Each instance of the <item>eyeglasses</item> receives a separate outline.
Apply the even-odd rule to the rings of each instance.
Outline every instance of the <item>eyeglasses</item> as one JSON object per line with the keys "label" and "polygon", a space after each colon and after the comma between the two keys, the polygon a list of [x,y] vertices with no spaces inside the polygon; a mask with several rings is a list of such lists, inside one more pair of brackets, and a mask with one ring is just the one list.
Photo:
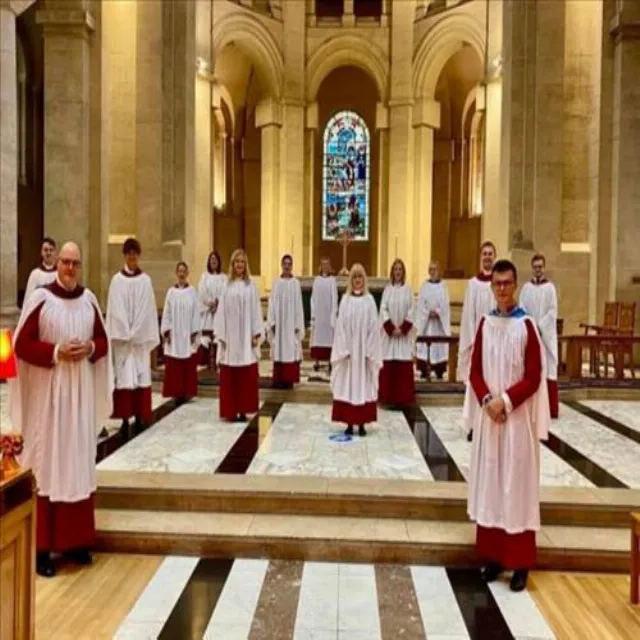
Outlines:
{"label": "eyeglasses", "polygon": [[497,289],[505,289],[514,286],[515,282],[516,281],[510,280],[506,281],[501,281],[493,282],[491,285]]}
{"label": "eyeglasses", "polygon": [[79,260],[65,259],[60,258],[59,261],[64,267],[67,267],[80,268],[82,263]]}

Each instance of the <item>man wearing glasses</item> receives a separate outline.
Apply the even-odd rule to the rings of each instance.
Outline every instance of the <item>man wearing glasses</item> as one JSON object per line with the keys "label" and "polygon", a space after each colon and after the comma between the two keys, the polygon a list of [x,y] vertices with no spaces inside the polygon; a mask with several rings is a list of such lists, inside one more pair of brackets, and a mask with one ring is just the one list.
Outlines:
{"label": "man wearing glasses", "polygon": [[98,425],[108,418],[111,411],[111,401],[107,335],[97,301],[93,293],[80,285],[81,259],[79,248],[73,243],[66,243],[60,251],[55,281],[35,289],[25,304],[15,337],[15,352],[19,362],[19,377],[10,381],[9,408],[13,426],[24,435],[23,465],[32,468],[37,482],[37,572],[46,578],[56,575],[51,553],[56,552],[79,564],[91,563],[89,551],[95,537],[93,496],[96,489],[95,461]]}
{"label": "man wearing glasses", "polygon": [[522,308],[516,305],[517,273],[515,266],[509,260],[499,260],[493,266],[491,284],[497,307],[481,319],[475,338],[464,410],[465,419],[474,432],[469,479],[468,514],[477,524],[476,552],[486,564],[481,571],[485,582],[494,581],[504,570],[512,570],[511,589],[519,592],[526,587],[528,571],[535,566],[536,556],[535,532],[540,529],[539,486],[539,440],[547,438],[550,418],[546,384],[542,384],[542,344],[533,321]]}

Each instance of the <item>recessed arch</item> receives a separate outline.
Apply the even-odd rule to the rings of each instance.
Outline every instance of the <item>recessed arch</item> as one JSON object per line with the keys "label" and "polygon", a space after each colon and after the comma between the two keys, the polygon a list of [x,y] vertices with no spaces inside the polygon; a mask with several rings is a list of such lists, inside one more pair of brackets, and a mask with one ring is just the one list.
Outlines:
{"label": "recessed arch", "polygon": [[[225,104],[229,113],[230,122],[229,125],[229,129],[231,132],[235,132],[235,106],[231,94],[225,85],[214,81],[213,89],[218,95],[220,102]],[[220,109],[214,109],[214,111],[219,112],[217,116],[219,119],[219,125],[222,121],[222,104]]]}
{"label": "recessed arch", "polygon": [[308,63],[306,73],[307,100],[311,103],[315,101],[320,87],[323,81],[333,70],[345,66],[355,66],[367,73],[375,81],[380,101],[386,101],[388,82],[388,71],[385,52],[375,43],[360,36],[344,35],[329,40],[321,45],[311,57]]}
{"label": "recessed arch", "polygon": [[466,43],[472,47],[483,61],[485,57],[485,36],[483,28],[479,21],[474,17],[464,14],[446,16],[440,21],[424,36],[417,49],[414,58],[413,90],[415,98],[433,98],[439,76],[450,57]]}
{"label": "recessed arch", "polygon": [[239,47],[255,64],[261,76],[267,84],[270,94],[276,98],[280,98],[282,94],[283,78],[283,59],[277,44],[270,32],[253,15],[242,13],[233,13],[216,22],[213,31],[213,66],[215,75],[215,61],[226,45],[233,43]]}

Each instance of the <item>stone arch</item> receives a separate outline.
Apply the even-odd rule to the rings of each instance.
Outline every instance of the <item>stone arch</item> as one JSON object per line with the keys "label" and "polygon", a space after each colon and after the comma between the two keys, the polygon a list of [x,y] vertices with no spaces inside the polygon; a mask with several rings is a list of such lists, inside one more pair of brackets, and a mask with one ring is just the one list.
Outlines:
{"label": "stone arch", "polygon": [[425,34],[414,55],[413,91],[416,98],[433,98],[438,80],[443,68],[449,59],[464,43],[469,43],[483,61],[485,57],[485,34],[481,23],[473,17],[465,14],[447,15],[429,31]]}
{"label": "stone arch", "polygon": [[307,64],[306,77],[307,100],[311,103],[315,101],[319,89],[324,79],[335,69],[345,66],[355,66],[366,72],[374,81],[377,87],[380,101],[386,101],[388,82],[388,71],[385,51],[372,42],[360,36],[350,35],[343,35],[325,42],[314,53]]}
{"label": "stone arch", "polygon": [[[218,94],[220,102],[226,105],[229,115],[230,121],[229,126],[230,132],[235,132],[235,106],[231,94],[225,85],[220,83],[214,82],[213,89],[214,87],[214,93]],[[224,121],[221,109],[215,109],[214,114],[218,122],[218,124],[224,128]]]}
{"label": "stone arch", "polygon": [[226,45],[232,42],[239,46],[250,59],[255,63],[260,75],[266,82],[271,95],[276,98],[280,98],[282,94],[284,66],[282,56],[276,41],[266,27],[255,17],[249,14],[241,13],[233,13],[223,18],[215,24],[213,31],[213,66],[215,74],[215,60]]}
{"label": "stone arch", "polygon": [[478,86],[476,84],[469,92],[466,98],[465,103],[463,109],[461,121],[461,131],[466,131],[465,125],[470,111],[476,100]]}

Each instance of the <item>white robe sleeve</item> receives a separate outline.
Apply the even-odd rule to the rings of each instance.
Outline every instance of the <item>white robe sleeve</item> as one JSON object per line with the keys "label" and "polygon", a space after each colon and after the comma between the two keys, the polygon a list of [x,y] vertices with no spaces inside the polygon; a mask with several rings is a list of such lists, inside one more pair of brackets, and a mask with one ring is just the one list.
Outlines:
{"label": "white robe sleeve", "polygon": [[332,348],[330,359],[332,366],[348,358],[350,354],[349,345],[350,338],[347,326],[347,320],[346,316],[348,312],[348,305],[349,295],[344,295],[340,303],[335,328],[334,342]]}
{"label": "white robe sleeve", "polygon": [[445,336],[451,336],[450,315],[450,299],[447,285],[443,282],[441,287],[442,293],[442,301],[439,310],[439,316]]}
{"label": "white robe sleeve", "polygon": [[306,327],[305,327],[304,310],[302,296],[302,292],[299,280],[295,279],[296,311],[296,328],[298,331],[298,338],[301,343],[305,337]]}
{"label": "white robe sleeve", "polygon": [[391,285],[386,285],[382,296],[380,308],[380,322],[383,326],[390,319],[389,312],[389,299],[391,291]]}
{"label": "white robe sleeve", "polygon": [[173,287],[167,291],[165,298],[162,317],[161,322],[161,335],[163,340],[165,340],[165,332],[171,332],[173,328],[172,313],[172,297]]}
{"label": "white robe sleeve", "polygon": [[470,280],[466,289],[461,320],[459,338],[459,345],[457,371],[457,379],[466,383],[468,379],[471,359],[471,351],[475,337],[476,328],[475,305],[475,297],[474,288]]}
{"label": "white robe sleeve", "polygon": [[331,291],[332,298],[331,299],[331,327],[335,328],[337,320],[339,307],[337,282],[333,278],[333,285]]}

